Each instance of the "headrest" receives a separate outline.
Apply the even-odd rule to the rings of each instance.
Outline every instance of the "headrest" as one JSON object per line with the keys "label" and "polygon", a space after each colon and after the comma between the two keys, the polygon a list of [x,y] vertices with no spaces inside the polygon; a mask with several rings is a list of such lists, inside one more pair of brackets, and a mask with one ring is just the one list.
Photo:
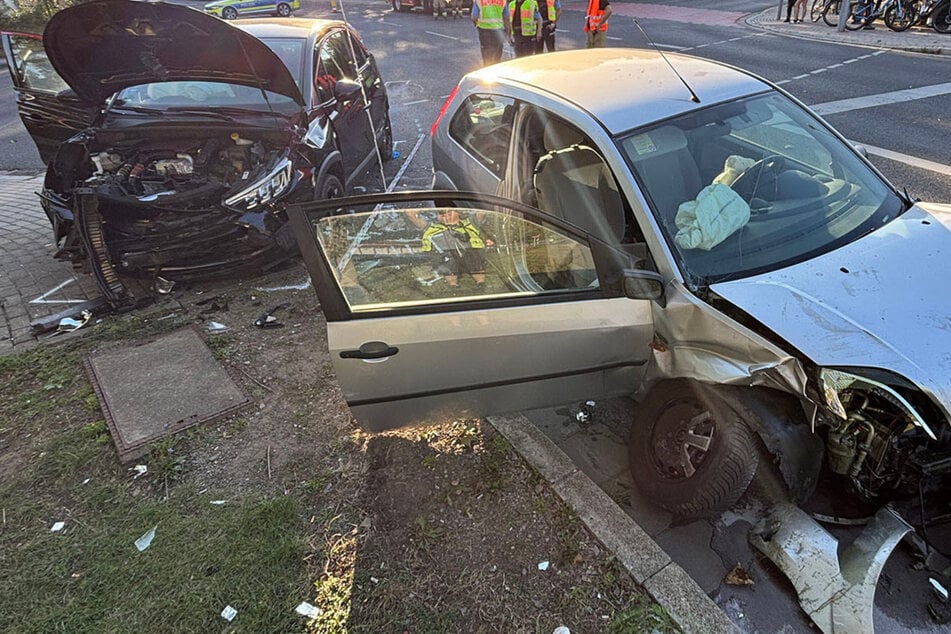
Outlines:
{"label": "headrest", "polygon": [[584,142],[584,138],[583,134],[573,127],[553,118],[547,121],[544,130],[544,145],[546,150],[549,151],[565,148],[575,144],[580,144]]}
{"label": "headrest", "polygon": [[667,125],[625,139],[623,145],[629,157],[635,161],[641,161],[684,149],[687,145],[686,137],[681,129],[675,126]]}

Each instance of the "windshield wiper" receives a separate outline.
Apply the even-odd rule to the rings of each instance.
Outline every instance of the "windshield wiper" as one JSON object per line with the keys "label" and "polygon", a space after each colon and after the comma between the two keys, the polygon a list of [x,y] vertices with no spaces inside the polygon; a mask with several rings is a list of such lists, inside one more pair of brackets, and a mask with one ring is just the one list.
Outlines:
{"label": "windshield wiper", "polygon": [[117,100],[110,106],[107,111],[126,111],[144,114],[159,115],[164,114],[163,110],[153,108],[129,105]]}

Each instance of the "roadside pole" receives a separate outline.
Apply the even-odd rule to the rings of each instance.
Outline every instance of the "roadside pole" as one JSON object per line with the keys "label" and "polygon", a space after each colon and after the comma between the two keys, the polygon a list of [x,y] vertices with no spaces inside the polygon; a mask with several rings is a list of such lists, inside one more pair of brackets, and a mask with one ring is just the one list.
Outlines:
{"label": "roadside pole", "polygon": [[777,21],[781,20],[782,18],[782,13],[783,9],[786,4],[787,0],[779,0],[779,3],[777,13]]}
{"label": "roadside pole", "polygon": [[851,4],[850,0],[840,0],[840,4],[838,17],[837,28],[837,32],[844,32],[849,13],[849,8]]}

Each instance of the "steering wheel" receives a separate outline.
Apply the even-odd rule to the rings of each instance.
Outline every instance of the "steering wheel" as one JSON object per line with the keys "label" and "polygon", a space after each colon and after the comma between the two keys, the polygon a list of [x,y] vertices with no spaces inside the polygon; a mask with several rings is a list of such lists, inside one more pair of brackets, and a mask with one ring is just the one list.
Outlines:
{"label": "steering wheel", "polygon": [[778,177],[785,170],[786,160],[783,156],[776,154],[770,154],[759,160],[746,170],[732,183],[731,188],[747,202],[751,202],[754,197],[770,199],[775,198]]}

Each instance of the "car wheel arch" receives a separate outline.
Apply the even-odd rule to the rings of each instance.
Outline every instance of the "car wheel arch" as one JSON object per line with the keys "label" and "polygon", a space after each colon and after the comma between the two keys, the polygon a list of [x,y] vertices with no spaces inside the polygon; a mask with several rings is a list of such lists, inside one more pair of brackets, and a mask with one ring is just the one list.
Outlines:
{"label": "car wheel arch", "polygon": [[346,185],[346,179],[344,173],[342,156],[339,150],[334,150],[324,159],[314,178],[315,196],[318,188],[326,179],[328,175],[332,175],[339,179],[345,189]]}

